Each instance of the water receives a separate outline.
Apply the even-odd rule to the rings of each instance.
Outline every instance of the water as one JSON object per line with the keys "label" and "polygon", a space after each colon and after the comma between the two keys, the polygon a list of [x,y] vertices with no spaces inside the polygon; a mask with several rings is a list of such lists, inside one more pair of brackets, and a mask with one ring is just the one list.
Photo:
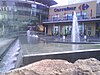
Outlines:
{"label": "water", "polygon": [[[85,50],[83,51],[87,50],[89,50],[93,49],[91,50],[95,49],[93,50],[100,49],[100,44],[74,44],[59,43],[52,43],[40,40],[39,38],[30,37],[29,41],[26,36],[21,36],[20,38],[21,46],[21,50],[23,50],[22,53],[23,51],[23,55],[38,54],[47,53],[62,52],[69,51],[73,51],[73,48],[78,48],[76,49],[79,50]],[[12,47],[4,57],[2,61],[0,63],[0,72],[7,72],[12,69],[15,68],[16,62],[18,59],[17,57],[19,53],[19,41],[17,41],[17,43],[13,46]],[[71,46],[73,45],[73,47]]]}
{"label": "water", "polygon": [[12,69],[15,68],[18,54],[19,54],[19,39],[9,50],[5,56],[3,58],[1,62],[0,60],[0,72],[4,73],[7,72]]}
{"label": "water", "polygon": [[71,41],[74,42],[80,42],[79,29],[77,18],[76,13],[74,10],[73,21],[72,26],[72,30]]}
{"label": "water", "polygon": [[77,48],[77,50],[85,50],[96,49],[100,49],[100,45],[98,44],[74,44],[60,43],[50,43],[45,41],[41,41],[41,40],[35,38],[31,38],[30,44],[29,42],[28,42],[26,37],[22,37],[21,35],[20,39],[21,43],[21,47],[23,51],[23,55],[35,54],[48,53],[59,52],[70,51],[74,51],[72,50]]}

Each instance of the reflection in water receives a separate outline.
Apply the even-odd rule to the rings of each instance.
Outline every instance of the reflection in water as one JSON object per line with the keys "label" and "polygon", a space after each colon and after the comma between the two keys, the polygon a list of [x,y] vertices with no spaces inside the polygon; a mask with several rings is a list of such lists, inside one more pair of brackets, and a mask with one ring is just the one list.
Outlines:
{"label": "reflection in water", "polygon": [[27,29],[27,41],[28,43],[32,43],[32,40],[35,39],[35,40],[38,39],[38,35],[33,34],[32,32],[32,28],[31,27],[28,31]]}
{"label": "reflection in water", "polygon": [[96,49],[100,48],[100,46],[97,44],[70,44],[66,43],[68,44],[64,43],[55,43],[47,42],[43,40],[41,40],[42,38],[41,39],[37,39],[33,38],[31,40],[32,43],[30,44],[26,41],[28,40],[23,40],[27,38],[21,36],[20,39],[21,43],[21,47],[23,51],[24,49],[23,53],[24,52],[23,54],[25,55],[32,54],[48,53],[53,52],[58,52],[69,51],[78,50],[91,49]]}
{"label": "reflection in water", "polygon": [[38,39],[38,36],[36,35],[31,35],[27,36],[27,41],[29,44],[36,43]]}
{"label": "reflection in water", "polygon": [[27,42],[30,43],[31,41],[31,37],[29,36],[27,36]]}

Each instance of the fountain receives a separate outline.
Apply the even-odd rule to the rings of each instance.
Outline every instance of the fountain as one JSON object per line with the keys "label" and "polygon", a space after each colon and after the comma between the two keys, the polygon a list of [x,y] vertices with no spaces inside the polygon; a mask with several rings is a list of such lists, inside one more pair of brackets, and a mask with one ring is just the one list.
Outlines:
{"label": "fountain", "polygon": [[[79,29],[77,18],[75,10],[74,12],[73,18],[72,29],[71,42],[80,42]],[[72,49],[73,51],[78,50],[79,46],[80,45],[72,45]]]}
{"label": "fountain", "polygon": [[[36,40],[32,39],[31,42],[32,42],[31,44],[27,42],[28,41],[23,39],[28,38],[24,36],[22,37],[21,35],[20,40],[22,42],[21,45],[22,50],[24,50],[23,53],[24,57],[23,58],[24,62],[22,63],[25,65],[32,63],[30,62],[35,62],[42,59],[62,59],[66,60],[65,59],[70,61],[73,62],[77,59],[83,58],[87,58],[91,57],[100,58],[95,54],[99,53],[97,54],[99,54],[100,45],[92,43],[91,44],[89,43],[80,42],[79,31],[79,29],[77,19],[75,11],[74,14],[73,18],[72,33],[72,42],[56,42],[51,39],[50,38],[41,36],[39,38],[41,39]],[[62,38],[65,40],[65,37]],[[33,43],[36,42],[38,43]],[[94,52],[98,52],[96,53]]]}
{"label": "fountain", "polygon": [[80,42],[79,30],[77,18],[76,13],[74,10],[73,21],[72,26],[72,30],[71,41],[74,42]]}

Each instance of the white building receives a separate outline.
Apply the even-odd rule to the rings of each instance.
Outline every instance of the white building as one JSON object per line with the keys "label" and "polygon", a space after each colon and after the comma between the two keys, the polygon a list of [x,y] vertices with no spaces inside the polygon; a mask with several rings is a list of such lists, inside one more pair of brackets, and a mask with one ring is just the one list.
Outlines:
{"label": "white building", "polygon": [[75,0],[77,1],[73,0],[68,0],[68,4],[72,4],[85,2],[92,1],[97,1],[98,4],[100,1],[100,0]]}

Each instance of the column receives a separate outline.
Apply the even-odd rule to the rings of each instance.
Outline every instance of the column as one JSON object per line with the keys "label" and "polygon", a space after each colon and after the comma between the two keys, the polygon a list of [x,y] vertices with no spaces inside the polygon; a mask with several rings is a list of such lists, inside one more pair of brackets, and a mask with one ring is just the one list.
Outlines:
{"label": "column", "polygon": [[5,30],[4,23],[2,29],[3,29],[2,31],[3,39],[5,36]]}
{"label": "column", "polygon": [[58,38],[60,41],[60,25],[58,25]]}
{"label": "column", "polygon": [[46,35],[46,26],[45,28],[45,37]]}
{"label": "column", "polygon": [[48,35],[52,35],[52,25],[48,25]]}
{"label": "column", "polygon": [[83,22],[82,23],[82,33],[84,36],[85,32],[85,26]]}
{"label": "column", "polygon": [[82,23],[83,29],[82,33],[83,32],[85,36],[86,34],[86,27],[83,21]]}
{"label": "column", "polygon": [[61,24],[60,29],[60,34],[63,35],[62,30],[63,26]]}
{"label": "column", "polygon": [[54,36],[55,32],[55,27],[54,29],[55,24],[53,24],[52,33]]}

